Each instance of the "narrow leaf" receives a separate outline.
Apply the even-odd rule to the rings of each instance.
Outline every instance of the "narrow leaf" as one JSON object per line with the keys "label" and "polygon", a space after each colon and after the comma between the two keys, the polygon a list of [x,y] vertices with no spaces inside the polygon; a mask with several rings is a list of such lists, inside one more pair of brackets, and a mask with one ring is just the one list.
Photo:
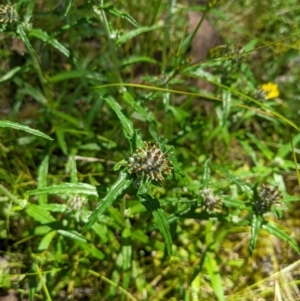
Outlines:
{"label": "narrow leaf", "polygon": [[294,239],[290,237],[290,235],[286,233],[277,226],[277,225],[269,223],[265,223],[264,225],[263,223],[262,229],[266,230],[266,231],[284,241],[288,243],[296,252],[300,253],[299,245],[298,244]]}
{"label": "narrow leaf", "polygon": [[99,216],[103,214],[108,207],[112,205],[115,200],[121,195],[123,194],[126,189],[130,186],[133,180],[129,178],[127,172],[122,171],[124,172],[120,172],[119,176],[115,183],[110,187],[107,193],[104,198],[100,201],[97,207],[92,213],[87,223],[83,229],[83,233],[84,232],[90,229],[97,220]]}
{"label": "narrow leaf", "polygon": [[261,227],[263,220],[262,216],[261,215],[257,215],[254,211],[252,215],[251,226],[251,235],[249,247],[249,252],[251,256],[255,248],[258,237],[259,231]]}
{"label": "narrow leaf", "polygon": [[55,185],[29,191],[26,192],[27,195],[33,195],[52,194],[76,194],[89,195],[98,196],[97,189],[96,187],[85,183],[62,183],[64,184]]}
{"label": "narrow leaf", "polygon": [[121,110],[120,106],[115,100],[113,97],[110,96],[104,99],[109,105],[116,114],[120,121],[122,125],[125,137],[129,140],[131,140],[134,132],[134,130],[132,122],[125,116]]}
{"label": "narrow leaf", "polygon": [[37,38],[50,45],[56,49],[67,57],[71,56],[69,50],[54,38],[48,35],[49,34],[41,29],[32,29],[29,33],[30,36],[33,36]]}
{"label": "narrow leaf", "polygon": [[38,136],[49,140],[53,140],[52,138],[45,134],[37,130],[31,128],[27,126],[17,123],[9,121],[0,121],[0,127],[7,127],[15,129],[24,131],[36,136]]}
{"label": "narrow leaf", "polygon": [[155,222],[165,241],[167,248],[168,254],[172,256],[172,244],[173,244],[171,235],[170,228],[167,217],[165,216],[164,212],[160,207],[159,201],[148,194],[142,194],[144,195],[139,195],[142,200],[142,204],[150,211],[152,212]]}

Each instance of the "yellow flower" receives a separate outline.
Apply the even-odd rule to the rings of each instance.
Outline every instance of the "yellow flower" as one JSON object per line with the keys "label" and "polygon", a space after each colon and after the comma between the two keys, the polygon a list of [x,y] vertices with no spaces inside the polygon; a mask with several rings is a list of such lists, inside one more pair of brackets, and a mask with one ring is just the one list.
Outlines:
{"label": "yellow flower", "polygon": [[277,84],[270,82],[268,83],[261,86],[260,87],[260,91],[263,93],[263,97],[266,99],[270,99],[277,98],[279,96],[280,92]]}

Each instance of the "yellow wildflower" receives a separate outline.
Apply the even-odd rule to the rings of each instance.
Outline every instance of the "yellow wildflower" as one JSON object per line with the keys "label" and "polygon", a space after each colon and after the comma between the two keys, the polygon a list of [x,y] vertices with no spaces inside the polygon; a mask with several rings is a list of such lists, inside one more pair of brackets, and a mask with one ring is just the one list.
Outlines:
{"label": "yellow wildflower", "polygon": [[262,93],[264,98],[266,99],[270,99],[277,98],[279,96],[280,92],[277,84],[270,82],[261,86],[260,85],[260,90]]}

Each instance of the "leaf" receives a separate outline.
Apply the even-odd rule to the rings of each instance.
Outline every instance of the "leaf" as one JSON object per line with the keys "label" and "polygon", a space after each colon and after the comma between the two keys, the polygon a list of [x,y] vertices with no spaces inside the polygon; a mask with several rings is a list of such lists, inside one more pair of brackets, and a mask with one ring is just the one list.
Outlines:
{"label": "leaf", "polygon": [[0,82],[3,82],[12,78],[21,68],[22,67],[17,66],[19,67],[16,67],[10,70],[5,74],[0,77]]}
{"label": "leaf", "polygon": [[249,252],[251,256],[255,248],[258,237],[259,231],[261,227],[263,222],[263,218],[261,215],[257,215],[254,211],[252,214],[251,227],[251,235],[249,247]]}
{"label": "leaf", "polygon": [[[130,16],[130,15],[126,13],[122,13],[115,8],[112,4],[107,4],[100,7],[100,9],[101,9],[112,15],[112,16],[125,19],[130,23],[136,27],[137,25],[137,23],[134,18]],[[95,6],[95,10],[97,13],[97,9]]]}
{"label": "leaf", "polygon": [[35,100],[43,105],[47,105],[48,104],[48,100],[47,99],[44,95],[39,89],[40,88],[36,87],[35,88],[30,85],[26,83],[25,82],[25,87],[19,90],[19,93],[21,93],[25,95],[29,95],[35,99]]}
{"label": "leaf", "polygon": [[100,260],[101,260],[105,257],[103,253],[99,250],[84,237],[79,233],[73,230],[58,229],[60,230],[56,231],[63,236],[68,238],[72,240],[84,250],[88,253],[92,255],[96,258]]}
{"label": "leaf", "polygon": [[288,243],[295,251],[299,253],[300,251],[298,243],[293,239],[292,239],[290,235],[286,233],[278,227],[278,225],[267,222],[262,225],[262,229],[266,230],[266,231],[284,241]]}
{"label": "leaf", "polygon": [[122,125],[125,137],[129,140],[131,140],[134,132],[133,124],[132,123],[122,112],[120,106],[115,100],[112,96],[110,96],[106,98],[103,98],[117,115]]}
{"label": "leaf", "polygon": [[210,183],[210,164],[211,158],[209,158],[205,161],[204,166],[202,178],[202,183],[203,187],[208,187]]}
{"label": "leaf", "polygon": [[26,192],[27,195],[33,195],[52,194],[78,194],[87,195],[98,196],[97,189],[95,186],[84,183],[62,183],[64,184],[55,185],[29,191]]}
{"label": "leaf", "polygon": [[69,50],[54,38],[48,35],[49,34],[41,29],[33,29],[29,31],[29,36],[33,36],[37,38],[50,45],[56,49],[67,57],[71,56]]}
{"label": "leaf", "polygon": [[249,133],[247,135],[252,141],[256,147],[258,147],[265,156],[267,159],[271,161],[273,159],[274,155],[272,151],[270,149],[266,144],[265,142],[261,141],[254,136],[253,134]]}
{"label": "leaf", "polygon": [[90,71],[84,70],[74,70],[70,71],[67,71],[61,72],[49,78],[49,82],[54,83],[71,79],[82,78],[86,76],[89,72]]}
{"label": "leaf", "polygon": [[15,122],[7,121],[0,121],[0,127],[7,127],[15,129],[24,131],[36,136],[38,136],[49,140],[53,140],[52,138],[45,134],[37,130],[31,128],[25,125],[20,124]]}
{"label": "leaf", "polygon": [[125,228],[122,233],[122,247],[123,265],[123,270],[126,271],[130,270],[131,266],[132,256],[132,251],[131,232],[129,228]]}
{"label": "leaf", "polygon": [[222,283],[222,278],[219,271],[218,266],[219,266],[215,259],[213,254],[210,252],[206,252],[205,256],[205,260],[204,264],[207,272],[210,277],[210,279],[213,289],[214,293],[219,301],[225,301],[224,293],[224,289]]}
{"label": "leaf", "polygon": [[136,101],[129,92],[124,92],[122,96],[123,100],[128,104],[137,112],[142,116],[145,121],[151,122],[155,121],[155,118],[151,112],[150,112],[143,106]]}
{"label": "leaf", "polygon": [[157,226],[163,237],[165,241],[167,248],[168,253],[171,257],[172,253],[172,244],[173,244],[171,235],[170,228],[167,217],[165,216],[164,212],[160,207],[159,201],[148,194],[140,194],[139,196],[142,200],[142,204],[146,207],[148,211],[151,211]]}
{"label": "leaf", "polygon": [[64,14],[65,18],[67,16],[72,5],[74,1],[75,0],[69,0],[68,3],[67,7]]}
{"label": "leaf", "polygon": [[227,178],[237,185],[243,192],[252,192],[252,188],[251,188],[250,184],[247,183],[241,180],[237,177],[228,172],[226,169],[220,166],[214,166],[228,177]]}
{"label": "leaf", "polygon": [[97,220],[101,214],[103,214],[108,207],[112,205],[115,200],[121,195],[123,194],[126,189],[130,186],[133,180],[129,178],[127,172],[121,171],[123,172],[120,172],[119,176],[115,183],[110,187],[107,193],[104,198],[100,201],[97,207],[92,213],[82,231],[83,232],[84,232],[90,229]]}
{"label": "leaf", "polygon": [[129,40],[143,33],[151,31],[165,27],[164,26],[164,24],[158,24],[148,27],[140,27],[134,30],[127,32],[129,33],[124,34],[116,41],[116,45],[119,46],[125,43]]}
{"label": "leaf", "polygon": [[58,231],[54,230],[50,232],[43,236],[43,237],[38,246],[38,252],[40,252],[48,249],[51,243],[55,236],[56,236],[57,232]]}
{"label": "leaf", "polygon": [[48,224],[52,222],[56,222],[55,218],[47,211],[43,209],[38,205],[30,204],[27,209],[26,212],[27,214],[37,221],[43,224]]}
{"label": "leaf", "polygon": [[[40,189],[46,187],[47,187],[47,181],[49,162],[49,155],[46,155],[40,165],[38,171],[38,189]],[[47,195],[40,195],[38,198],[38,203],[41,204],[46,204],[48,201]]]}

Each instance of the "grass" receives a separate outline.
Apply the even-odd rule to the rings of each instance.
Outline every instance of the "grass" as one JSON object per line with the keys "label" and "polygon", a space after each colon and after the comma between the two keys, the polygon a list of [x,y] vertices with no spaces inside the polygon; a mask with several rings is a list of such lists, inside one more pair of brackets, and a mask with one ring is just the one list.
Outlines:
{"label": "grass", "polygon": [[[298,168],[299,112],[299,21],[297,1],[243,1],[210,1],[203,5],[158,0],[105,2],[101,1],[20,1],[0,6],[1,43],[0,138],[0,286],[2,295],[15,294],[21,300],[233,300],[299,300],[299,173]],[[196,59],[201,30],[208,18],[222,37],[221,46],[212,47],[204,59]],[[189,10],[200,12],[196,21],[198,32],[189,31],[186,15]]]}

